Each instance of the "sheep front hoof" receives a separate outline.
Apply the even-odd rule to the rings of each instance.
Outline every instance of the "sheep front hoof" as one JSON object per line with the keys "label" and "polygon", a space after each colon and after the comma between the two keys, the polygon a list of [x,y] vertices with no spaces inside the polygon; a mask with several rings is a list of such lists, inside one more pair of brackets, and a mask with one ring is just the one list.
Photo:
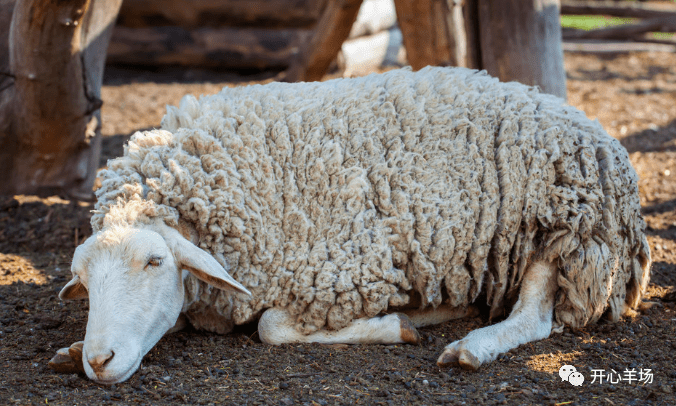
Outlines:
{"label": "sheep front hoof", "polygon": [[415,327],[412,322],[408,316],[402,313],[397,313],[400,323],[401,340],[405,343],[417,345],[421,343],[421,338]]}
{"label": "sheep front hoof", "polygon": [[459,345],[454,345],[454,343],[447,347],[437,360],[437,364],[439,367],[458,366],[466,370],[476,371],[481,366],[481,362],[478,357],[477,357],[468,350]]}
{"label": "sheep front hoof", "polygon": [[468,351],[465,350],[461,352],[458,362],[460,367],[466,370],[476,371],[480,367],[481,363],[478,358]]}
{"label": "sheep front hoof", "polygon": [[82,355],[83,341],[80,341],[73,344],[68,348],[62,348],[58,350],[56,355],[48,362],[48,367],[58,373],[84,373],[84,368],[82,362]]}

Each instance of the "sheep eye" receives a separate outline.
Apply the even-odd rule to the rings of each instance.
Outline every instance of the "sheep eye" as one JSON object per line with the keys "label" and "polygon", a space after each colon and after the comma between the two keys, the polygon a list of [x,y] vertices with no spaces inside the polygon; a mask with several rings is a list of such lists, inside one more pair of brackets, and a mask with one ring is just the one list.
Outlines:
{"label": "sheep eye", "polygon": [[147,265],[145,266],[151,266],[156,267],[162,265],[162,258],[158,257],[151,257],[148,261]]}

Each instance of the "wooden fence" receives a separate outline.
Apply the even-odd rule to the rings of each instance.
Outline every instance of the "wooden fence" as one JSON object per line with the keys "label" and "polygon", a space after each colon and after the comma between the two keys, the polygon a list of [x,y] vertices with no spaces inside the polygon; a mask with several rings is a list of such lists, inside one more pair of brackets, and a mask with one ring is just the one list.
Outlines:
{"label": "wooden fence", "polygon": [[[676,39],[658,38],[651,34],[656,32],[665,33],[676,33],[676,4],[663,2],[609,1],[577,1],[563,0],[561,6],[561,15],[585,15],[629,18],[636,21],[629,23],[587,30],[566,28],[562,32],[563,40],[572,42],[581,41],[605,41],[626,42],[626,50],[659,49],[659,47],[651,47],[650,44],[672,45],[672,48],[663,48],[676,50]],[[616,51],[621,49],[617,47],[612,48]],[[636,46],[643,43],[643,46]]]}

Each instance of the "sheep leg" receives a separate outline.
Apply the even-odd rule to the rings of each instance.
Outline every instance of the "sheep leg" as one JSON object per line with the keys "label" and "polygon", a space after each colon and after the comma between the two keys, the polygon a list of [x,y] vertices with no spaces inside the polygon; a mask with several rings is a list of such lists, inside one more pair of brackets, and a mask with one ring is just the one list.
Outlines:
{"label": "sheep leg", "polygon": [[187,316],[186,318],[185,314],[181,313],[178,318],[174,326],[168,330],[166,334],[171,334],[182,330],[186,327],[187,327],[188,323]]}
{"label": "sheep leg", "polygon": [[448,345],[437,361],[438,366],[458,365],[465,369],[476,370],[480,365],[495,360],[498,355],[525,343],[548,337],[552,329],[552,320],[555,294],[557,289],[557,269],[555,264],[544,262],[536,262],[529,267],[523,278],[518,300],[508,318],[500,323],[470,332],[466,337]]}
{"label": "sheep leg", "polygon": [[471,305],[466,307],[456,307],[446,304],[442,304],[435,308],[430,307],[423,309],[413,309],[401,310],[408,317],[416,328],[439,324],[441,324],[452,320],[469,317],[475,317],[479,315],[479,311],[476,307]]}
{"label": "sheep leg", "polygon": [[268,344],[275,345],[287,343],[358,344],[390,344],[407,343],[416,344],[420,343],[420,337],[410,320],[406,315],[399,313],[389,314],[381,317],[367,318],[362,318],[354,320],[347,326],[339,330],[332,331],[326,330],[321,330],[306,335],[297,331],[295,327],[296,322],[284,309],[272,308],[265,311],[258,323],[258,332],[262,341]]}

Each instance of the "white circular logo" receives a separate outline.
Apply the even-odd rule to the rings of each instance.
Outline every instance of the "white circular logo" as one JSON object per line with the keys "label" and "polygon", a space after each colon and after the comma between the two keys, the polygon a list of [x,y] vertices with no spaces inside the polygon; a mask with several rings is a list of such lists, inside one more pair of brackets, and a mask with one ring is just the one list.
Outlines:
{"label": "white circular logo", "polygon": [[562,380],[567,382],[569,377],[573,372],[577,372],[575,367],[571,365],[563,365],[559,370],[559,374]]}
{"label": "white circular logo", "polygon": [[568,377],[568,381],[574,386],[581,386],[584,381],[584,376],[579,372],[572,372]]}

